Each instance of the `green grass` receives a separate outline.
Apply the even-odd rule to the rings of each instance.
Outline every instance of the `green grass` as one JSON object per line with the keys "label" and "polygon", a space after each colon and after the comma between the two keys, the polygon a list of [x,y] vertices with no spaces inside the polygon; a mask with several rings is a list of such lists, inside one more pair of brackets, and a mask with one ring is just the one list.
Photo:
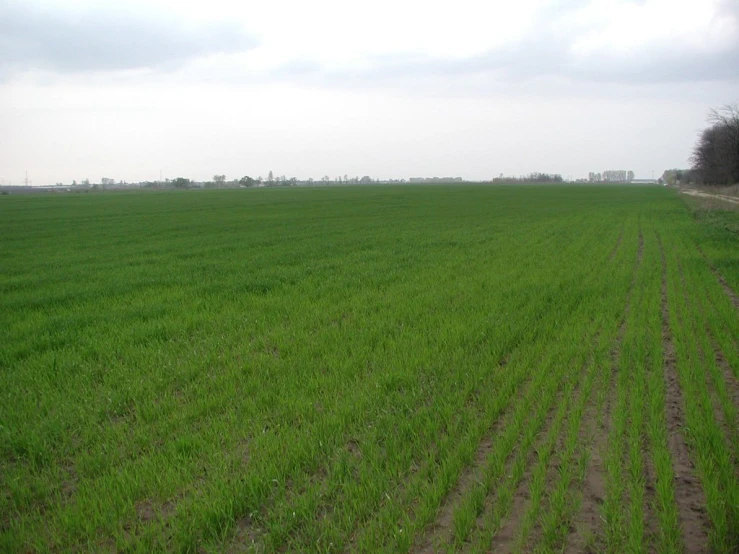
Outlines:
{"label": "green grass", "polygon": [[[679,480],[673,473],[675,432],[687,443],[695,477],[705,497],[705,548],[732,553],[739,544],[739,459],[736,398],[739,369],[739,315],[714,272],[739,291],[739,221],[737,212],[708,212],[665,189],[653,187],[412,186],[4,196],[0,198],[0,551],[263,552],[417,552],[425,547],[482,552],[496,547],[503,524],[515,526],[511,548],[554,553],[572,541],[593,444],[579,441],[596,416],[608,426],[599,522],[579,539],[596,551],[680,551],[686,539]],[[677,429],[668,421],[662,307],[664,281],[684,420]],[[524,494],[523,511],[514,514],[515,498]]]}

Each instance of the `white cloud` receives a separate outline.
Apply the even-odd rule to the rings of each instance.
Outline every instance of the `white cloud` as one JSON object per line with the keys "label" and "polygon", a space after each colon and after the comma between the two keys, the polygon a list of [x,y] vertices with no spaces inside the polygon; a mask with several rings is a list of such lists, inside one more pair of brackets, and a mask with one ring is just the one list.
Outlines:
{"label": "white cloud", "polygon": [[109,3],[77,1],[73,8],[50,4],[6,10],[16,21],[5,18],[6,55],[0,55],[0,67],[47,69],[62,72],[82,69],[99,71],[144,68],[171,70],[177,66],[184,81],[220,79],[225,82],[292,82],[338,86],[402,83],[404,77],[447,80],[451,74],[462,81],[496,80],[557,76],[580,81],[670,81],[739,78],[739,58],[739,10],[727,8],[725,0],[648,0],[638,3],[619,0],[575,0],[568,2],[521,0],[515,2],[463,0],[453,3],[415,0],[356,3],[337,0],[249,2],[163,0],[145,3],[137,0],[112,9]]}
{"label": "white cloud", "polygon": [[613,0],[595,0],[579,12],[573,14],[572,19],[580,22],[584,33],[573,42],[573,50],[581,54],[594,54],[599,52],[631,54],[667,45],[681,49],[697,50],[710,53],[737,46],[737,21],[733,15],[721,11],[719,2],[688,0],[648,0],[642,3],[620,2]]}
{"label": "white cloud", "polygon": [[61,73],[126,71],[145,68],[161,70],[180,66],[195,58],[222,52],[247,51],[256,43],[237,22],[223,21],[207,24],[195,24],[178,17],[137,13],[118,8],[61,9],[23,3],[0,5],[0,71],[10,75],[35,70],[47,70]]}

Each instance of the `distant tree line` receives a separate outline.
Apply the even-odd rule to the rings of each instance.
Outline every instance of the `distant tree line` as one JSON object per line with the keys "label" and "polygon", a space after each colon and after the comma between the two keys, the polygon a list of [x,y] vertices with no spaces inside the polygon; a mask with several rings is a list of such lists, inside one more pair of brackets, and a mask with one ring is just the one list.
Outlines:
{"label": "distant tree line", "polygon": [[[232,188],[269,187],[304,186],[338,184],[342,185],[351,184],[365,185],[382,182],[368,176],[358,177],[340,176],[333,178],[326,176],[318,180],[311,178],[304,180],[300,180],[294,177],[289,178],[284,175],[276,175],[270,170],[266,179],[261,176],[255,178],[247,175],[238,179],[228,180],[224,174],[215,174],[211,180],[201,182],[181,177],[159,181],[146,181],[138,184],[142,188],[178,188],[182,189],[193,188]],[[404,182],[403,179],[396,182]]]}
{"label": "distant tree line", "polygon": [[[72,181],[72,187],[95,190],[109,188],[180,189],[274,187],[353,185],[421,183],[463,182],[462,177],[442,177],[399,179],[383,179],[373,178],[367,175],[351,177],[347,175],[332,177],[325,175],[318,179],[311,178],[303,179],[275,174],[270,170],[266,178],[246,175],[237,179],[228,179],[224,174],[214,174],[211,180],[199,181],[179,176],[173,179],[165,178],[153,181],[126,182],[104,177],[100,179],[100,184],[92,184],[88,178],[80,181]],[[518,178],[510,177],[505,181],[514,181],[518,180],[528,182],[534,180],[541,182],[561,182],[561,176],[535,173],[528,176]],[[56,186],[64,186],[59,181]]]}
{"label": "distant tree line", "polygon": [[633,181],[635,176],[633,171],[619,170],[607,170],[600,173],[589,172],[588,181],[592,183],[603,182],[619,183],[620,182],[629,182]]}
{"label": "distant tree line", "polygon": [[709,185],[727,185],[739,183],[739,103],[710,110],[708,118],[709,127],[703,130],[694,149],[691,159],[693,170],[698,182]]}
{"label": "distant tree line", "polygon": [[562,183],[564,180],[560,174],[554,174],[534,172],[529,174],[517,177],[504,176],[502,173],[497,177],[493,178],[491,182],[498,183]]}
{"label": "distant tree line", "polygon": [[463,181],[462,177],[410,177],[408,183],[444,183],[461,182]]}

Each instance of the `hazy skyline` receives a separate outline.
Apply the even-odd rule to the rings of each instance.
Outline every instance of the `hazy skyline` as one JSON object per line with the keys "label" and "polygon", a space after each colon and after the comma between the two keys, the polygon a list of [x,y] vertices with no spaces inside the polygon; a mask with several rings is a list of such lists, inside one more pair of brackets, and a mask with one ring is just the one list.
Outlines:
{"label": "hazy skyline", "polygon": [[26,169],[35,185],[105,177],[130,181],[182,176],[202,181],[220,173],[230,178],[276,174],[301,178],[344,175],[380,178],[445,175],[479,179],[541,171],[577,178],[608,169],[633,169],[638,177],[650,177],[670,167],[685,167],[709,108],[739,101],[739,3],[735,0],[637,1],[599,0],[491,2],[463,0],[452,3],[381,1],[359,4],[335,1],[253,3],[224,1],[70,1],[0,2],[0,178],[19,185]]}

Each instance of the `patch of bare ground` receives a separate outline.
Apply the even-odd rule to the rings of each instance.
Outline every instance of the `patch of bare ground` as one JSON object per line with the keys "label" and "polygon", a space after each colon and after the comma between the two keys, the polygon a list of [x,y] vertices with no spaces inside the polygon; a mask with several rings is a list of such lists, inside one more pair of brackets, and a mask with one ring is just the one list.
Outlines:
{"label": "patch of bare ground", "polygon": [[[176,508],[176,503],[179,497],[175,497],[165,502],[151,499],[145,499],[137,502],[134,507],[137,518],[124,521],[122,525],[123,534],[125,541],[131,544],[135,537],[141,532],[142,528],[153,522],[165,522],[165,526],[170,524],[166,521],[175,514]],[[108,535],[96,542],[95,547],[95,552],[117,552],[115,539]]]}
{"label": "patch of bare ground", "polygon": [[[516,538],[526,512],[526,507],[530,500],[530,487],[536,456],[543,446],[547,432],[551,428],[554,418],[554,407],[547,414],[544,424],[537,437],[536,441],[527,458],[525,472],[516,489],[513,496],[510,509],[500,528],[494,536],[490,550],[494,552],[511,552]],[[561,431],[556,444],[561,446]],[[484,520],[486,514],[482,514],[479,519]],[[560,397],[555,405],[562,401]],[[479,527],[483,521],[478,521]],[[506,471],[507,476],[511,471]]]}
{"label": "patch of bare ground", "polygon": [[494,537],[490,551],[504,553],[511,552],[519,529],[526,511],[526,507],[530,499],[529,489],[530,489],[533,470],[532,466],[535,460],[535,454],[542,439],[540,437],[528,459],[525,473],[514,494],[510,511],[509,516],[503,523],[501,527]]}
{"label": "patch of bare ground", "polygon": [[[523,520],[526,515],[530,497],[529,491],[532,471],[531,462],[529,462],[525,476],[517,489],[510,515],[494,538],[491,552],[514,552],[517,548],[516,540],[526,541],[527,537],[519,536]],[[554,448],[550,451],[557,453],[563,453],[565,447],[567,423],[581,394],[588,394],[587,407],[593,405],[592,390],[580,390],[583,379],[582,372],[571,395],[571,403],[557,435]],[[561,456],[555,454],[556,458],[550,461],[546,470],[544,490],[551,490],[555,487],[560,474],[561,462]],[[531,543],[535,544],[541,535],[541,529],[537,526],[532,534]],[[580,441],[587,441],[582,423],[578,432]],[[597,370],[592,359],[585,364],[591,372]],[[552,412],[547,417],[547,428],[551,427]],[[534,449],[532,456],[541,449],[538,444]],[[593,340],[597,343],[598,337]]]}
{"label": "patch of bare ground", "polygon": [[[94,549],[96,553],[104,554],[102,553],[109,554],[107,553],[115,554],[119,551],[116,546],[115,540],[110,537],[106,537],[96,540],[93,545]],[[84,547],[82,544],[79,544],[76,551],[82,551]]]}
{"label": "patch of bare ground", "polygon": [[[510,552],[515,538],[525,513],[525,507],[530,497],[530,485],[532,472],[537,453],[545,446],[545,440],[555,420],[556,407],[562,404],[566,382],[562,382],[558,391],[556,400],[548,409],[541,427],[538,431],[534,443],[530,445],[525,464],[526,469],[513,495],[510,509],[506,510],[508,517],[505,519],[505,513],[500,514],[503,526],[494,533],[492,546],[488,550],[492,552]],[[483,511],[477,518],[474,529],[481,530],[488,524],[495,508],[500,506],[500,495],[492,494],[486,499]],[[507,477],[513,477],[513,468],[516,451],[514,450],[508,457],[503,475]],[[579,393],[579,380],[576,384],[570,398],[576,398]],[[561,447],[561,428],[560,428],[556,443]]]}
{"label": "patch of bare ground", "polygon": [[62,465],[62,475],[64,476],[59,485],[59,493],[63,502],[68,502],[76,494],[78,486],[79,480],[74,464],[72,462],[68,462]]}
{"label": "patch of bare ground", "polygon": [[668,446],[670,450],[675,487],[675,495],[685,552],[705,552],[707,548],[709,523],[706,511],[706,501],[704,492],[695,472],[688,447],[682,432],[685,422],[682,393],[677,373],[677,359],[670,324],[667,282],[667,268],[663,244],[658,237],[662,261],[662,281],[661,304],[664,375],[666,386],[666,417],[668,437]]}
{"label": "patch of bare ground", "polygon": [[729,298],[735,309],[739,310],[739,295],[732,289],[723,276],[714,266],[707,257],[700,246],[701,245],[696,244],[696,248],[722,287],[725,293]]}
{"label": "patch of bare ground", "polygon": [[[588,373],[596,370],[592,356],[582,366],[573,383],[574,385],[566,401],[565,413],[555,414],[555,408],[561,405],[565,391],[570,381],[566,379],[560,386],[555,404],[548,410],[543,424],[538,432],[536,440],[527,457],[524,473],[519,480],[508,507],[503,506],[500,528],[494,532],[489,552],[513,552],[517,547],[517,540],[525,539],[522,535],[528,508],[531,504],[531,488],[537,455],[547,457],[553,452],[563,452],[568,419],[575,408],[575,404],[582,394],[592,394],[590,388],[581,392],[581,387]],[[555,476],[560,469],[559,462],[550,460],[546,472],[544,490],[549,490],[555,481]],[[492,498],[486,501],[486,511],[478,517],[477,527],[481,528],[493,507]],[[597,344],[602,331],[598,330],[593,339],[593,344]],[[512,475],[512,471],[507,469],[505,475]]]}
{"label": "patch of bare ground", "polygon": [[147,523],[153,520],[160,519],[166,519],[172,515],[175,510],[175,506],[174,502],[157,503],[151,500],[146,500],[136,504],[136,512],[139,520],[144,523]]}
{"label": "patch of bare ground", "polygon": [[437,516],[429,531],[417,547],[412,550],[415,554],[431,554],[436,551],[437,545],[450,536],[453,528],[453,518],[454,510],[469,489],[482,479],[482,473],[487,459],[494,446],[494,438],[503,426],[503,422],[507,417],[499,417],[479,445],[472,462],[461,474],[454,488],[447,495],[438,511]]}
{"label": "patch of bare ground", "polygon": [[610,428],[610,419],[611,407],[615,401],[615,388],[613,384],[614,373],[613,366],[604,379],[607,394],[599,406],[592,398],[584,414],[584,420],[581,426],[578,444],[590,450],[586,463],[586,471],[581,485],[582,491],[581,503],[565,545],[565,552],[574,554],[588,551],[595,536],[595,530],[599,527],[601,520],[600,511],[605,495],[605,473],[604,458],[606,454],[608,436]]}
{"label": "patch of bare ground", "polygon": [[263,535],[263,531],[254,523],[250,517],[246,516],[239,519],[235,523],[232,540],[225,552],[229,554],[254,553],[263,552],[264,548],[262,539]]}

